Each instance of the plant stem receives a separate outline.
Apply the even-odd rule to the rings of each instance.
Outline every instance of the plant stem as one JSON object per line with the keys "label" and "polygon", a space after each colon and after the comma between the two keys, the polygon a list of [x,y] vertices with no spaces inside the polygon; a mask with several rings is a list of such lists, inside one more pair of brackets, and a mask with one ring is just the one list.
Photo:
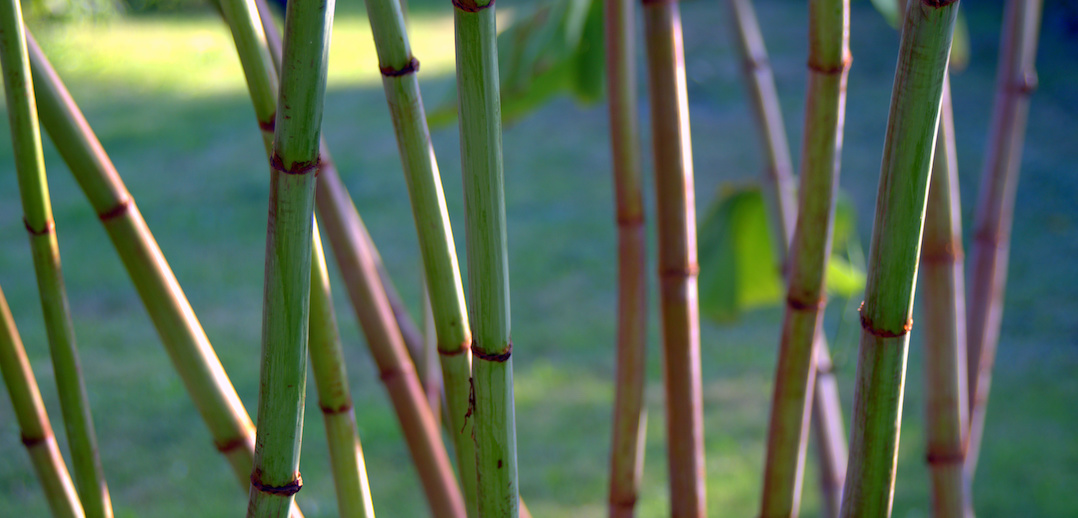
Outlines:
{"label": "plant stem", "polygon": [[1001,326],[1013,214],[1030,97],[1036,86],[1035,61],[1042,6],[1041,0],[1008,0],[1001,41],[995,105],[975,221],[970,296],[970,310],[967,316],[970,413],[970,432],[966,460],[966,473],[972,481],[979,456],[992,371]]}
{"label": "plant stem", "polygon": [[655,177],[664,360],[664,375],[667,410],[667,432],[672,514],[674,518],[706,516],[706,509],[697,281],[697,265],[696,226],[690,132],[679,3],[644,0],[645,35],[649,80]]}
{"label": "plant stem", "polygon": [[638,123],[635,56],[635,4],[633,0],[604,0],[606,67],[618,237],[618,287],[617,370],[610,471],[609,516],[614,518],[634,516],[643,467],[646,430],[646,411],[644,403],[644,391],[646,383],[647,297],[646,265],[647,259],[639,132]]}
{"label": "plant stem", "polygon": [[0,57],[19,187],[24,213],[24,224],[28,233],[64,424],[71,451],[73,469],[80,500],[87,515],[93,518],[111,518],[113,514],[108,490],[97,449],[97,441],[76,345],[74,331],[61,266],[61,262],[42,152],[40,132],[20,4],[15,0],[0,1]]}
{"label": "plant stem", "polygon": [[802,160],[801,186],[797,224],[789,255],[789,283],[786,309],[774,384],[764,478],[761,517],[798,516],[807,439],[812,408],[809,403],[814,384],[816,340],[819,335],[826,296],[824,291],[827,262],[831,253],[834,213],[834,199],[838,185],[845,106],[846,81],[851,60],[848,41],[849,13],[848,0],[811,0],[809,6],[809,79]]}
{"label": "plant stem", "polygon": [[0,370],[11,399],[14,412],[20,428],[22,441],[27,450],[42,486],[47,501],[54,518],[82,518],[85,514],[57,444],[31,367],[6,299],[0,289]]}
{"label": "plant stem", "polygon": [[842,505],[842,517],[890,516],[896,468],[907,352],[920,245],[941,98],[958,3],[950,1],[923,0],[909,6],[905,17],[884,148],[873,236],[870,249],[865,297],[860,312],[863,327],[856,381],[850,457]]}
{"label": "plant stem", "polygon": [[838,517],[839,515],[848,459],[846,436],[846,426],[843,418],[838,385],[829,351],[822,332],[816,338],[816,348],[815,385],[813,393],[813,424],[819,467],[820,486],[823,497],[823,517]]}
{"label": "plant stem", "polygon": [[462,167],[466,213],[466,236],[470,294],[472,298],[469,315],[473,328],[472,414],[478,478],[478,516],[516,518],[519,513],[515,411],[514,407],[509,283],[500,100],[494,0],[454,0],[457,80]]}
{"label": "plant stem", "polygon": [[926,434],[928,468],[931,472],[934,517],[973,517],[972,509],[963,474],[967,430],[965,294],[960,209],[956,152],[949,80],[945,76],[939,126],[925,218],[921,258],[925,332]]}

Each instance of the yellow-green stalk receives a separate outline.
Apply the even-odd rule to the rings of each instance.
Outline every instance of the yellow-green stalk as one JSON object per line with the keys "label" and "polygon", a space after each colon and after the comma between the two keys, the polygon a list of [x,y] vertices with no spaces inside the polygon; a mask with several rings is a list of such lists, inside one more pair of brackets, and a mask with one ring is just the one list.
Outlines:
{"label": "yellow-green stalk", "polygon": [[60,255],[42,153],[40,132],[26,45],[20,3],[15,0],[0,1],[0,57],[19,187],[24,213],[24,224],[28,233],[64,424],[71,451],[73,470],[80,498],[87,515],[94,518],[112,518],[112,508],[98,453],[96,436],[79,359],[67,296],[62,274]]}
{"label": "yellow-green stalk", "polygon": [[84,518],[82,506],[55,439],[34,375],[5,297],[0,289],[0,369],[11,400],[16,419],[19,425],[22,441],[27,450],[42,486],[48,504],[54,518]]}
{"label": "yellow-green stalk", "polygon": [[873,233],[869,256],[865,299],[860,311],[862,332],[856,380],[849,463],[842,503],[842,517],[890,516],[898,450],[908,344],[922,230],[942,92],[958,5],[957,1],[922,0],[910,4],[905,17],[884,148]]}
{"label": "yellow-green stalk", "polygon": [[618,242],[617,374],[616,379],[608,504],[608,515],[612,518],[631,518],[635,512],[643,466],[646,429],[646,411],[644,403],[644,389],[646,384],[647,284],[646,271],[647,259],[639,132],[638,123],[635,60],[635,2],[631,0],[604,0],[606,67]]}

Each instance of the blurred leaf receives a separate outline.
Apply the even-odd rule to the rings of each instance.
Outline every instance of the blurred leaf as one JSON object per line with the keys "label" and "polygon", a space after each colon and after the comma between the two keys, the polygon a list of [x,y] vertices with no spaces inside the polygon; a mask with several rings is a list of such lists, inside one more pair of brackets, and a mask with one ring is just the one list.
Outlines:
{"label": "blurred leaf", "polygon": [[953,35],[952,46],[950,56],[950,70],[956,72],[960,72],[966,69],[969,63],[970,57],[970,38],[968,25],[964,13],[960,10],[957,17]]}
{"label": "blurred leaf", "polygon": [[604,9],[602,0],[591,0],[582,36],[576,49],[573,88],[577,100],[582,103],[592,103],[600,101],[605,93]]}
{"label": "blurred leaf", "polygon": [[872,3],[878,12],[884,17],[888,24],[895,28],[899,28],[899,2],[902,0],[872,0]]}

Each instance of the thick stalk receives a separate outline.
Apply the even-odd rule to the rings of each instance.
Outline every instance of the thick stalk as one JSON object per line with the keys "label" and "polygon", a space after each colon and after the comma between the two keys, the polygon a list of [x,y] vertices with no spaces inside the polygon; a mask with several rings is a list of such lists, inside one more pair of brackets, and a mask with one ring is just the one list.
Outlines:
{"label": "thick stalk", "polygon": [[647,259],[639,132],[638,123],[635,59],[636,55],[635,4],[633,0],[604,0],[606,66],[618,241],[618,276],[617,365],[608,505],[610,518],[634,517],[643,467],[646,430],[646,411],[644,403],[644,390],[646,383],[647,287],[646,271]]}
{"label": "thick stalk", "polygon": [[827,262],[831,253],[834,213],[834,199],[837,192],[844,122],[846,81],[851,60],[848,41],[849,13],[848,0],[811,0],[809,6],[809,71],[799,207],[796,228],[789,255],[789,283],[785,315],[774,385],[764,477],[761,517],[798,516],[806,446],[812,407],[809,402],[814,385],[816,341],[821,332],[820,328],[826,297],[824,290]]}
{"label": "thick stalk", "polygon": [[34,375],[6,299],[0,289],[0,370],[11,399],[14,412],[20,428],[22,442],[27,449],[53,516],[57,518],[80,518],[84,516],[83,508],[56,442]]}
{"label": "thick stalk", "polygon": [[472,337],[449,217],[421,97],[418,79],[419,62],[412,54],[400,2],[393,0],[367,0],[366,5],[374,39],[385,93],[393,123],[412,208],[424,265],[424,278],[432,313],[446,394],[449,430],[457,452],[458,465],[468,516],[478,516],[477,471],[471,421],[467,419],[469,411],[470,377],[469,368]]}
{"label": "thick stalk", "polygon": [[258,422],[248,512],[248,518],[286,516],[302,484],[299,467],[305,392],[315,185],[319,156],[319,146],[334,1],[311,1],[294,1],[287,6],[281,78],[270,171],[270,191],[263,310],[262,360],[260,378]]}
{"label": "thick stalk", "polygon": [[873,236],[870,248],[865,299],[860,311],[863,330],[856,379],[850,457],[842,505],[842,517],[889,516],[892,506],[909,335],[921,239],[941,97],[958,2],[923,0],[910,5],[905,17],[884,148]]}
{"label": "thick stalk", "polygon": [[79,359],[66,291],[62,274],[60,255],[42,153],[41,140],[20,5],[16,0],[0,1],[0,57],[19,187],[24,213],[24,224],[28,233],[64,424],[71,451],[73,469],[80,499],[87,516],[95,518],[112,518],[112,506],[97,450],[97,441]]}
{"label": "thick stalk", "polygon": [[667,434],[672,516],[676,518],[705,516],[706,512],[698,301],[697,292],[697,254],[694,188],[680,11],[677,1],[663,2],[647,0],[643,2],[650,97],[655,178],[664,362],[664,373],[667,413]]}
{"label": "thick stalk", "polygon": [[478,517],[516,518],[519,514],[518,477],[513,380],[507,240],[495,7],[494,0],[454,0],[455,39],[462,168],[466,214],[466,238],[470,297],[469,317],[473,327],[472,344],[473,362],[471,407],[478,479]]}
{"label": "thick stalk", "polygon": [[[793,238],[797,209],[791,162],[785,129],[772,71],[757,18],[750,0],[729,0],[730,13],[736,35],[735,39],[744,62],[743,76],[759,126],[761,139],[767,161],[763,177],[772,223],[773,237],[785,277],[789,275],[788,248]],[[819,476],[824,503],[824,515],[831,517],[838,515],[847,458],[845,431],[842,410],[827,343],[823,333],[818,333],[816,340],[815,386],[811,391],[814,435],[816,440]]]}
{"label": "thick stalk", "polygon": [[1042,6],[1041,0],[1008,0],[1006,9],[997,78],[997,90],[989,141],[975,220],[969,312],[967,316],[970,414],[970,431],[966,462],[966,471],[971,481],[975,473],[983,432],[992,371],[1001,326],[1013,214],[1030,97],[1036,86],[1035,61]]}
{"label": "thick stalk", "polygon": [[965,455],[967,423],[967,398],[965,294],[960,209],[956,152],[949,80],[945,78],[940,114],[940,120],[925,218],[921,259],[925,332],[926,436],[928,466],[931,472],[934,517],[941,518],[973,516],[963,472]]}
{"label": "thick stalk", "polygon": [[374,513],[362,449],[356,428],[355,417],[332,299],[327,268],[317,227],[313,228],[311,281],[309,349],[312,368],[316,383],[319,406],[322,411],[328,440],[331,467],[337,496],[339,515],[343,518],[374,518]]}
{"label": "thick stalk", "polygon": [[[219,451],[227,458],[238,480],[245,489],[249,487],[254,453],[254,426],[160,249],[108,156],[64,85],[29,33],[27,38],[41,121],[102,222],[142,301],[175,368],[208,428]],[[294,518],[301,516],[297,509]]]}

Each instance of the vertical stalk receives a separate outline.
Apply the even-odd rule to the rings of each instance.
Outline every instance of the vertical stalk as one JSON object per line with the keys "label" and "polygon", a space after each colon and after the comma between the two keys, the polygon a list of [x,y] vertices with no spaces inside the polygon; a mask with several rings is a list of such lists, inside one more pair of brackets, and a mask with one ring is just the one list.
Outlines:
{"label": "vertical stalk", "polygon": [[21,438],[41,482],[47,502],[54,517],[59,518],[84,518],[83,508],[56,442],[34,375],[6,299],[0,289],[0,370],[9,393],[21,433]]}
{"label": "vertical stalk", "polygon": [[635,51],[635,9],[633,0],[604,0],[606,67],[618,237],[618,285],[617,370],[611,451],[610,484],[608,501],[610,518],[634,517],[643,467],[646,429],[646,410],[644,405],[647,323],[646,237],[637,106]]}
{"label": "vertical stalk", "polygon": [[961,225],[956,152],[949,80],[945,76],[940,113],[940,120],[925,218],[921,258],[925,332],[926,429],[927,461],[931,473],[934,516],[939,518],[973,516],[963,472],[965,455],[967,423],[967,397],[965,295]]}
{"label": "vertical stalk", "polygon": [[924,216],[941,99],[958,1],[922,0],[909,5],[905,18],[883,155],[873,237],[870,248],[865,299],[860,311],[862,331],[855,389],[853,428],[842,512],[843,517],[889,516],[892,504],[901,418],[901,412],[913,301]]}
{"label": "vertical stalk", "polygon": [[837,191],[844,121],[846,81],[851,60],[848,41],[849,25],[849,0],[811,0],[809,6],[809,79],[802,160],[802,170],[798,218],[789,256],[789,283],[786,309],[774,385],[764,478],[761,517],[798,516],[806,445],[812,408],[809,403],[814,384],[816,342],[819,335],[826,296],[824,290],[827,262],[830,257],[834,215],[834,198]]}
{"label": "vertical stalk", "polygon": [[454,0],[455,39],[462,168],[466,214],[466,234],[469,292],[472,298],[469,315],[473,328],[471,347],[473,359],[471,407],[478,479],[478,516],[516,518],[519,514],[515,417],[511,352],[510,305],[499,82],[497,54],[495,6],[493,0]]}
{"label": "vertical stalk", "polygon": [[1042,6],[1041,0],[1008,0],[1006,9],[998,70],[996,99],[975,222],[970,295],[970,310],[967,314],[970,412],[970,433],[966,461],[966,472],[971,480],[975,474],[983,431],[992,370],[1001,326],[1013,214],[1030,97],[1036,85],[1035,61]]}
{"label": "vertical stalk", "polygon": [[472,336],[449,217],[421,97],[418,79],[419,62],[412,54],[401,3],[394,0],[367,0],[366,5],[374,39],[385,93],[393,123],[412,208],[424,265],[424,277],[433,319],[446,394],[450,433],[457,451],[458,465],[468,516],[478,516],[477,470],[472,422],[468,420]]}
{"label": "vertical stalk", "polygon": [[60,255],[42,153],[40,132],[20,4],[15,0],[0,2],[0,56],[19,187],[24,213],[24,225],[28,232],[36,276],[65,429],[70,444],[73,469],[80,499],[88,516],[95,518],[111,518],[113,513],[109,494],[98,454],[96,436],[79,360],[67,296],[62,274]]}
{"label": "vertical stalk", "polygon": [[816,338],[815,386],[813,392],[813,425],[818,459],[820,484],[823,497],[823,517],[838,517],[839,515],[848,459],[846,436],[846,426],[843,418],[838,385],[829,351],[822,332]]}
{"label": "vertical stalk", "polygon": [[302,429],[305,392],[315,185],[319,156],[319,146],[334,1],[312,1],[291,2],[287,7],[281,78],[270,171],[270,191],[264,292],[263,329],[258,421],[248,514],[251,518],[286,516],[302,483],[298,468]]}
{"label": "vertical stalk", "polygon": [[[443,414],[443,388],[442,375],[439,360],[437,332],[428,288],[424,278],[422,294],[423,330],[422,350],[418,353],[412,355],[425,393],[435,421],[440,427],[448,429],[447,423],[442,423]],[[444,417],[448,420],[448,411]]]}
{"label": "vertical stalk", "polygon": [[675,518],[705,516],[706,510],[697,282],[696,224],[690,132],[680,11],[677,1],[643,0],[649,81],[655,178],[664,361],[664,375],[667,410],[667,432],[672,514]]}

